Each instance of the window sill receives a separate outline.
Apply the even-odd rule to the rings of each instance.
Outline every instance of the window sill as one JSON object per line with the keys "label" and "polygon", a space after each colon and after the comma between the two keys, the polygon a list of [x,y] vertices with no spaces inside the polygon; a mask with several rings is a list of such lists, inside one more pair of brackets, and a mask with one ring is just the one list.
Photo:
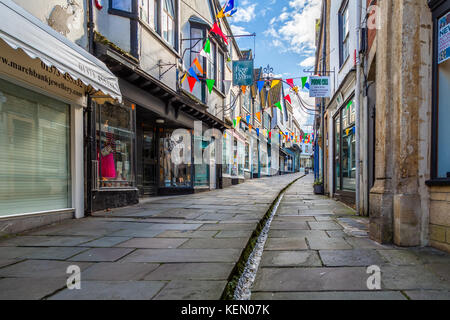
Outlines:
{"label": "window sill", "polygon": [[432,179],[425,182],[427,186],[431,187],[438,186],[450,186],[450,179],[448,178],[444,178],[442,179]]}

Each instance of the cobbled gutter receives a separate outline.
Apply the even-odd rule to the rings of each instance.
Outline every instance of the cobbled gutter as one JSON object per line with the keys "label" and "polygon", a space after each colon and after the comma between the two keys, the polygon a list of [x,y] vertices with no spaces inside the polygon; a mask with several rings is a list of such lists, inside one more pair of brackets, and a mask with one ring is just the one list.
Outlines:
{"label": "cobbled gutter", "polygon": [[251,296],[251,288],[254,282],[259,266],[271,223],[285,192],[296,182],[305,176],[305,175],[296,179],[290,183],[283,189],[279,193],[266,213],[257,226],[233,270],[230,276],[226,287],[222,295],[222,300],[250,300]]}

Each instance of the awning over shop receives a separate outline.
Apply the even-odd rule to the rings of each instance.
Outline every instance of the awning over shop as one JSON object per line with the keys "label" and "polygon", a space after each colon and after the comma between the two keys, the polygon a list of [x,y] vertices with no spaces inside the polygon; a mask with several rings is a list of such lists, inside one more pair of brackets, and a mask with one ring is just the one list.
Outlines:
{"label": "awning over shop", "polygon": [[0,0],[0,38],[15,50],[20,49],[33,59],[38,59],[44,63],[47,67],[55,67],[60,73],[69,75],[75,80],[80,80],[87,88],[95,90],[98,95],[108,96],[121,102],[122,96],[119,88],[118,79],[114,74],[109,71],[105,64],[74,43],[69,40],[48,26],[19,6],[10,0]]}

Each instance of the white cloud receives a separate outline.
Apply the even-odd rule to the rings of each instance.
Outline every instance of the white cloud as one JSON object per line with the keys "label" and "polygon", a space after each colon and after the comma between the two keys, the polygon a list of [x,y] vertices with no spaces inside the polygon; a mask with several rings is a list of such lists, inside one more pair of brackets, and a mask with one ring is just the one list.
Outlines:
{"label": "white cloud", "polygon": [[315,62],[315,57],[313,56],[311,57],[309,57],[301,62],[300,64],[299,62],[299,66],[303,67],[307,67],[314,66]]}
{"label": "white cloud", "polygon": [[244,27],[231,24],[230,27],[233,34],[234,35],[246,35],[251,33],[244,29]]}
{"label": "white cloud", "polygon": [[[249,6],[247,1],[243,1],[242,6],[238,7],[237,11],[233,16],[233,22],[237,23],[238,22],[250,22],[256,17],[255,10],[257,4],[250,4]],[[248,5],[247,7],[245,6]]]}
{"label": "white cloud", "polygon": [[270,35],[281,39],[285,43],[284,47],[287,51],[291,51],[297,53],[305,53],[305,51],[311,52],[315,47],[315,39],[316,33],[315,31],[316,19],[320,18],[321,8],[321,1],[301,0],[293,0],[289,2],[290,10],[284,12],[274,20],[266,31],[266,35]]}

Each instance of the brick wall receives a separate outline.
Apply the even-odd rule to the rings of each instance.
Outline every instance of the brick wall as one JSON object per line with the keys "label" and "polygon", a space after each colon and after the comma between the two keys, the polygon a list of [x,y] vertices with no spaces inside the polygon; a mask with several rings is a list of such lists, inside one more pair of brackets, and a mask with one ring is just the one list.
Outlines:
{"label": "brick wall", "polygon": [[430,189],[430,216],[429,235],[430,245],[444,251],[450,252],[450,187],[434,187]]}

